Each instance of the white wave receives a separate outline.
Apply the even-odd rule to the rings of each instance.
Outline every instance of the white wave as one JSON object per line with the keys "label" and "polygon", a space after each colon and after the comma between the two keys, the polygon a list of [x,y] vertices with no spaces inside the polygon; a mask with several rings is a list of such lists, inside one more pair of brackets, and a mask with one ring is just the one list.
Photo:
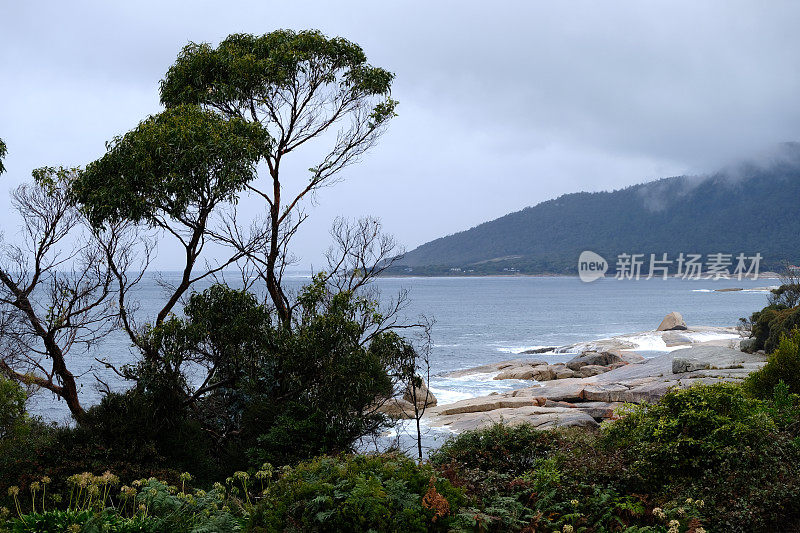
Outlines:
{"label": "white wave", "polygon": [[527,345],[523,346],[501,346],[496,348],[496,350],[505,353],[510,353],[519,354],[526,351],[531,350],[536,350],[544,348],[552,348],[552,346],[544,345]]}
{"label": "white wave", "polygon": [[663,339],[659,334],[654,333],[650,334],[647,333],[643,334],[618,337],[620,339],[634,344],[634,347],[625,349],[622,351],[660,351],[667,352],[676,350],[688,346],[689,342],[685,345],[675,346],[668,347]]}

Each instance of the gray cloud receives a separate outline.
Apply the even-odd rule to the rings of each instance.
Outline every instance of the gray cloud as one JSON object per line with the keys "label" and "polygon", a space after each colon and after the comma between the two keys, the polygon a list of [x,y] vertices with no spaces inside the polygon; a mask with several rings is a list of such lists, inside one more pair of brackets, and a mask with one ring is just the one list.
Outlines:
{"label": "gray cloud", "polygon": [[[0,225],[8,231],[18,222],[8,213],[6,189],[27,178],[31,168],[45,164],[83,164],[102,154],[104,142],[158,109],[157,82],[188,40],[217,42],[232,32],[264,33],[277,28],[316,28],[360,42],[373,63],[396,71],[395,97],[400,101],[399,116],[377,148],[359,165],[347,170],[347,181],[318,195],[312,218],[298,237],[296,251],[309,265],[327,245],[327,228],[335,215],[377,214],[408,248],[569,191],[611,189],[663,176],[710,171],[734,157],[800,137],[800,109],[795,102],[800,90],[800,37],[795,28],[800,6],[792,2],[689,1],[561,2],[265,2],[11,2],[0,8],[0,65],[0,136],[9,144],[8,172],[0,192]],[[292,164],[299,185],[312,158]],[[159,266],[171,266],[170,254],[164,249]],[[244,202],[244,209],[257,209],[255,202]]]}

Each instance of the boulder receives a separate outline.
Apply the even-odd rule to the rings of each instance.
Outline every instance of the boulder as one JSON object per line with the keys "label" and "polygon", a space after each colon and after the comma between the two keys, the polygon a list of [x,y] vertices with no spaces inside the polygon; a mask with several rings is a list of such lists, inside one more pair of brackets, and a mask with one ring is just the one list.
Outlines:
{"label": "boulder", "polygon": [[675,374],[690,372],[709,369],[711,365],[707,362],[683,357],[675,357],[672,362],[672,373]]}
{"label": "boulder", "polygon": [[[425,406],[433,406],[437,405],[437,400],[433,394],[428,388],[423,379],[420,386],[414,388],[416,393],[416,402],[418,407],[421,408]],[[414,402],[414,396],[410,384],[404,389],[403,399],[411,404]]]}
{"label": "boulder", "polygon": [[577,377],[585,378],[604,373],[610,370],[610,367],[597,365],[585,365],[575,372]]}
{"label": "boulder", "polygon": [[456,433],[463,431],[484,428],[499,423],[510,426],[522,424],[530,424],[539,429],[576,426],[581,427],[597,427],[598,423],[592,416],[576,408],[559,406],[555,407],[526,406],[514,408],[503,408],[486,412],[475,412],[441,416],[431,422],[432,427],[446,427]]}
{"label": "boulder", "polygon": [[684,330],[688,329],[680,313],[674,311],[665,316],[665,317],[660,324],[657,329],[657,331]]}
{"label": "boulder", "polygon": [[414,407],[412,403],[401,398],[391,398],[378,407],[377,411],[395,419],[403,419],[412,418],[414,415]]}
{"label": "boulder", "polygon": [[492,411],[500,409],[506,409],[536,406],[542,405],[546,400],[538,397],[522,396],[516,397],[497,395],[499,396],[491,396],[475,398],[471,398],[463,400],[437,408],[433,414],[446,416],[451,415]]}
{"label": "boulder", "polygon": [[618,352],[614,351],[603,351],[605,352],[587,351],[567,362],[566,365],[569,369],[577,371],[584,366],[592,365],[593,366],[603,366],[605,367],[615,363],[623,361]]}
{"label": "boulder", "polygon": [[518,364],[504,369],[496,376],[492,379],[499,380],[512,379],[525,380],[536,379],[535,376],[538,372],[537,367],[546,366],[547,363],[540,361],[530,361],[532,362]]}
{"label": "boulder", "polygon": [[740,350],[747,353],[752,353],[756,345],[756,339],[752,338],[741,339],[739,346]]}
{"label": "boulder", "polygon": [[560,366],[553,370],[555,375],[555,379],[566,379],[570,378],[577,377],[575,372],[567,367]]}

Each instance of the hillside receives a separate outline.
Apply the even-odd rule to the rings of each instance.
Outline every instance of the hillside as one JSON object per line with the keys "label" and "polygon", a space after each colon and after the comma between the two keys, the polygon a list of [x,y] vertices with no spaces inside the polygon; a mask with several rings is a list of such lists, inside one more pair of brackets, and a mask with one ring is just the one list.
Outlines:
{"label": "hillside", "polygon": [[568,194],[479,225],[468,230],[431,241],[407,253],[391,272],[408,274],[489,273],[576,273],[577,258],[582,250],[592,250],[606,258],[613,267],[619,253],[668,253],[671,259],[679,253],[762,253],[761,270],[779,268],[785,261],[796,262],[800,256],[800,143],[786,143],[767,161],[741,163],[710,175],[670,177],[609,192]]}

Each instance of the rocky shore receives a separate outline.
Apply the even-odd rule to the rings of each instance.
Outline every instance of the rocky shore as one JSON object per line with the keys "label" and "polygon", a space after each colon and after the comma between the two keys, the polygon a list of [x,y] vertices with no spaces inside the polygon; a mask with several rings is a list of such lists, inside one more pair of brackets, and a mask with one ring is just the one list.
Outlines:
{"label": "rocky shore", "polygon": [[[536,359],[516,359],[453,372],[449,377],[461,377],[477,374],[495,374],[494,379],[531,380],[531,386],[442,405],[429,405],[424,416],[430,426],[444,428],[456,432],[485,427],[497,422],[511,424],[529,423],[542,428],[561,426],[597,426],[602,420],[614,418],[616,409],[624,403],[654,402],[674,387],[684,388],[697,383],[739,382],[766,362],[765,355],[744,353],[739,348],[740,338],[735,328],[687,327],[678,313],[670,313],[655,331],[555,348],[549,353],[572,353],[577,354],[565,363],[550,364]],[[630,338],[645,334],[661,340],[668,351],[646,358],[635,352]]]}

